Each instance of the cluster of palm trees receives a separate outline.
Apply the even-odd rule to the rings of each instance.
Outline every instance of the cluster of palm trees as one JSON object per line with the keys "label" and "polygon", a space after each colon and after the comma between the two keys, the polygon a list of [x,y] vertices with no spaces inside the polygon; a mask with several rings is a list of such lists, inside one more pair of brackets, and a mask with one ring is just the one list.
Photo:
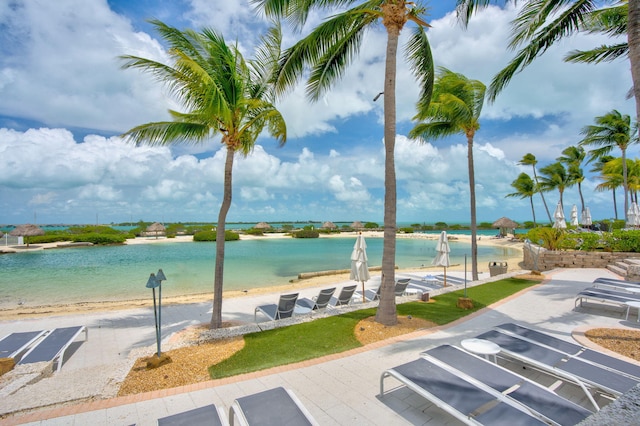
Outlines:
{"label": "cluster of palm trees", "polygon": [[[149,73],[168,88],[182,104],[185,112],[171,111],[172,121],[143,124],[123,134],[137,143],[165,144],[202,142],[218,135],[227,151],[224,173],[224,192],[218,219],[213,307],[211,327],[221,327],[224,250],[224,224],[232,199],[232,168],[235,154],[248,155],[258,136],[265,129],[283,144],[286,140],[286,127],[281,115],[275,107],[276,97],[289,91],[299,79],[306,77],[307,95],[311,101],[318,100],[340,77],[357,54],[366,31],[381,24],[387,35],[384,85],[385,196],[384,201],[384,232],[381,297],[375,320],[386,325],[397,324],[395,300],[396,181],[394,155],[396,131],[396,66],[399,36],[402,30],[410,24],[413,32],[405,49],[405,55],[421,88],[418,104],[417,125],[411,134],[417,138],[434,138],[460,133],[465,135],[468,144],[473,278],[477,279],[477,262],[473,157],[473,139],[484,100],[485,88],[481,83],[444,69],[436,75],[426,30],[429,25],[424,18],[427,8],[418,1],[394,0],[251,0],[268,17],[291,24],[296,29],[302,29],[314,11],[326,11],[330,16],[304,37],[283,52],[281,48],[281,31],[277,22],[265,36],[253,60],[246,61],[236,46],[228,46],[221,35],[212,29],[180,31],[153,20],[154,26],[168,44],[172,65],[134,56],[124,56],[124,68],[137,68]],[[629,55],[636,100],[640,113],[640,0],[630,0],[610,9],[617,12],[618,20],[598,19],[599,2],[588,0],[528,0],[514,23],[513,47],[525,45],[510,64],[495,77],[489,89],[489,99],[493,100],[515,74],[530,63],[556,41],[577,31],[590,31],[613,35],[628,33],[628,44],[599,47],[606,52],[577,53],[570,59],[591,62]],[[457,0],[457,12],[465,25],[477,9],[505,1],[475,0]]]}
{"label": "cluster of palm trees", "polygon": [[[597,173],[596,178],[602,182],[595,187],[599,191],[611,190],[613,198],[614,218],[618,219],[616,189],[622,187],[624,192],[624,211],[628,212],[629,202],[638,202],[637,197],[640,186],[640,159],[631,160],[626,158],[627,149],[631,144],[639,142],[637,122],[633,126],[629,115],[624,115],[615,109],[604,115],[596,117],[593,124],[583,127],[581,132],[583,136],[578,145],[565,148],[555,162],[540,168],[540,177],[536,172],[537,159],[532,153],[526,154],[518,164],[533,166],[533,178],[524,171],[510,184],[516,191],[505,196],[530,200],[534,226],[536,219],[533,201],[534,195],[539,194],[542,199],[549,221],[553,221],[543,194],[558,190],[560,206],[564,206],[563,197],[565,189],[577,186],[582,212],[585,212],[585,202],[582,190],[582,183],[585,178],[583,163],[594,163],[591,172]],[[615,149],[620,149],[621,157],[616,158],[609,154]],[[585,147],[592,147],[590,151],[585,151]]]}

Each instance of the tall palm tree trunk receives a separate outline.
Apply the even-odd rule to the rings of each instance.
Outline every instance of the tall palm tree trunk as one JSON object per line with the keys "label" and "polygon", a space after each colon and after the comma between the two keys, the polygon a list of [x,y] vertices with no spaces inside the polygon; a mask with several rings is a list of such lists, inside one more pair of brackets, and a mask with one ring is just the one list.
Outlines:
{"label": "tall palm tree trunk", "polygon": [[[548,207],[542,191],[539,191],[541,197],[543,202],[544,207],[548,216],[549,222],[552,223],[553,221]],[[535,167],[535,165],[532,165],[533,169],[534,179],[537,186],[539,185],[538,179]]]}
{"label": "tall palm tree trunk", "polygon": [[224,261],[226,218],[231,205],[232,197],[232,172],[235,150],[231,145],[227,145],[227,151],[224,172],[224,185],[223,198],[219,212],[216,233],[216,252],[214,282],[214,291],[212,315],[210,323],[210,327],[214,329],[222,327],[222,307],[223,285]]}
{"label": "tall palm tree trunk", "polygon": [[478,272],[477,255],[478,251],[477,246],[477,234],[476,211],[475,181],[474,172],[473,149],[473,134],[467,134],[468,150],[468,166],[469,174],[470,196],[470,206],[471,228],[471,247],[472,269],[472,281],[478,281]]}
{"label": "tall palm tree trunk", "polygon": [[628,172],[626,158],[626,149],[621,149],[622,155],[622,164],[623,178],[624,200],[624,211],[625,221],[627,218],[627,214],[629,206],[629,201]]}
{"label": "tall palm tree trunk", "polygon": [[580,211],[584,212],[585,210],[585,204],[583,194],[581,188],[581,184],[582,183],[578,182],[578,189],[581,202],[581,206],[582,210]]}
{"label": "tall palm tree trunk", "polygon": [[631,65],[631,71],[633,86],[633,90],[636,103],[636,121],[640,123],[640,0],[628,0],[628,16],[627,31],[629,51],[629,57]]}
{"label": "tall palm tree trunk", "polygon": [[618,219],[618,212],[617,205],[616,194],[615,187],[612,191],[613,195],[613,196],[614,216],[617,221]]}
{"label": "tall palm tree trunk", "polygon": [[376,313],[376,322],[389,326],[397,324],[397,318],[395,298],[395,264],[396,242],[396,207],[397,197],[395,163],[396,105],[395,95],[396,85],[396,64],[398,39],[402,26],[392,19],[385,9],[385,19],[384,23],[387,30],[387,39],[384,88],[384,134],[385,156],[385,192],[384,215],[384,236],[383,245],[381,295],[379,306]]}
{"label": "tall palm tree trunk", "polygon": [[533,220],[534,228],[536,227],[536,219],[534,205],[533,201],[533,197],[531,195],[530,199],[530,203],[532,211]]}

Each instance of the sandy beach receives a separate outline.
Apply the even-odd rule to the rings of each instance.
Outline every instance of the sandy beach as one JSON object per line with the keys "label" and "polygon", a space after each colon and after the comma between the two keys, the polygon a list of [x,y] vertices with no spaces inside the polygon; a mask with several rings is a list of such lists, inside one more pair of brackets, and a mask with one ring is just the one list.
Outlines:
{"label": "sandy beach", "polygon": [[[152,306],[152,300],[146,299],[98,302],[87,302],[70,304],[21,307],[0,310],[0,320],[10,320],[48,316],[133,309]],[[349,272],[344,273],[334,273],[302,279],[288,281],[284,281],[279,285],[262,288],[251,289],[250,293],[254,295],[294,291],[349,280]],[[189,304],[212,301],[212,293],[203,293],[180,296],[163,297],[163,305]],[[141,237],[127,240],[126,245],[171,243],[182,242],[192,242],[192,236],[177,236],[173,238]],[[481,236],[478,240],[478,245],[514,248],[522,253],[523,243],[516,241],[512,241],[508,238],[498,238]],[[241,233],[240,240],[280,238],[291,238],[286,233],[265,233],[264,236],[246,235]],[[436,240],[439,235],[418,233],[408,234],[398,233],[397,239],[406,238]],[[24,246],[13,250],[37,250],[54,249],[59,243],[36,244],[28,248]],[[331,234],[321,234],[319,238],[355,238],[357,232],[342,232]],[[522,261],[522,255],[507,260],[509,272],[521,269],[519,265]],[[247,292],[241,291],[224,291],[224,299],[247,296]],[[450,241],[471,241],[471,236],[464,234],[447,235]],[[443,268],[428,265],[418,268],[410,268],[410,270],[422,269],[427,273],[440,273]],[[363,235],[367,238],[383,238],[383,231],[364,231]],[[464,265],[456,264],[446,269],[452,271],[464,271]],[[488,264],[478,264],[478,272],[488,272]],[[397,269],[396,273],[406,272],[407,269]],[[469,275],[471,266],[469,261],[467,268]]]}

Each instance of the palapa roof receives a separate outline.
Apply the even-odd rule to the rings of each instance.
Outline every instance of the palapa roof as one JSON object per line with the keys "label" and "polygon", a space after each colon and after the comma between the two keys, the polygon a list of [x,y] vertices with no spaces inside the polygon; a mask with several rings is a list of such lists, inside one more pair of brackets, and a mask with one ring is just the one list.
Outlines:
{"label": "palapa roof", "polygon": [[356,229],[363,228],[363,226],[362,222],[358,221],[354,221],[351,225],[351,229],[352,228]]}
{"label": "palapa roof", "polygon": [[503,228],[514,229],[518,227],[518,224],[512,220],[506,217],[502,217],[493,223],[492,226],[494,228]]}
{"label": "palapa roof", "polygon": [[332,222],[328,221],[327,221],[323,223],[322,228],[334,229],[338,227]]}
{"label": "palapa roof", "polygon": [[256,224],[254,228],[259,229],[268,229],[272,227],[267,223],[265,222],[258,222],[260,223]]}
{"label": "palapa roof", "polygon": [[155,222],[147,227],[146,230],[148,232],[162,232],[166,230],[165,226],[158,222]]}
{"label": "palapa roof", "polygon": [[35,225],[31,224],[23,224],[25,225],[20,225],[10,232],[9,235],[14,236],[35,236],[44,235],[45,231]]}

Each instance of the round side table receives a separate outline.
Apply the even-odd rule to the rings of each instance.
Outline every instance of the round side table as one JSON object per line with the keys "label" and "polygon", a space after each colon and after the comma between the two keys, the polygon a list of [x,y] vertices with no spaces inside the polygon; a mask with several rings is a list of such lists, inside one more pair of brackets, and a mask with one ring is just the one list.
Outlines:
{"label": "round side table", "polygon": [[493,362],[497,364],[497,360],[496,356],[501,350],[500,346],[488,340],[482,339],[473,338],[469,339],[465,339],[461,341],[461,346],[466,350],[475,354],[481,355],[488,359],[491,355],[493,358]]}

